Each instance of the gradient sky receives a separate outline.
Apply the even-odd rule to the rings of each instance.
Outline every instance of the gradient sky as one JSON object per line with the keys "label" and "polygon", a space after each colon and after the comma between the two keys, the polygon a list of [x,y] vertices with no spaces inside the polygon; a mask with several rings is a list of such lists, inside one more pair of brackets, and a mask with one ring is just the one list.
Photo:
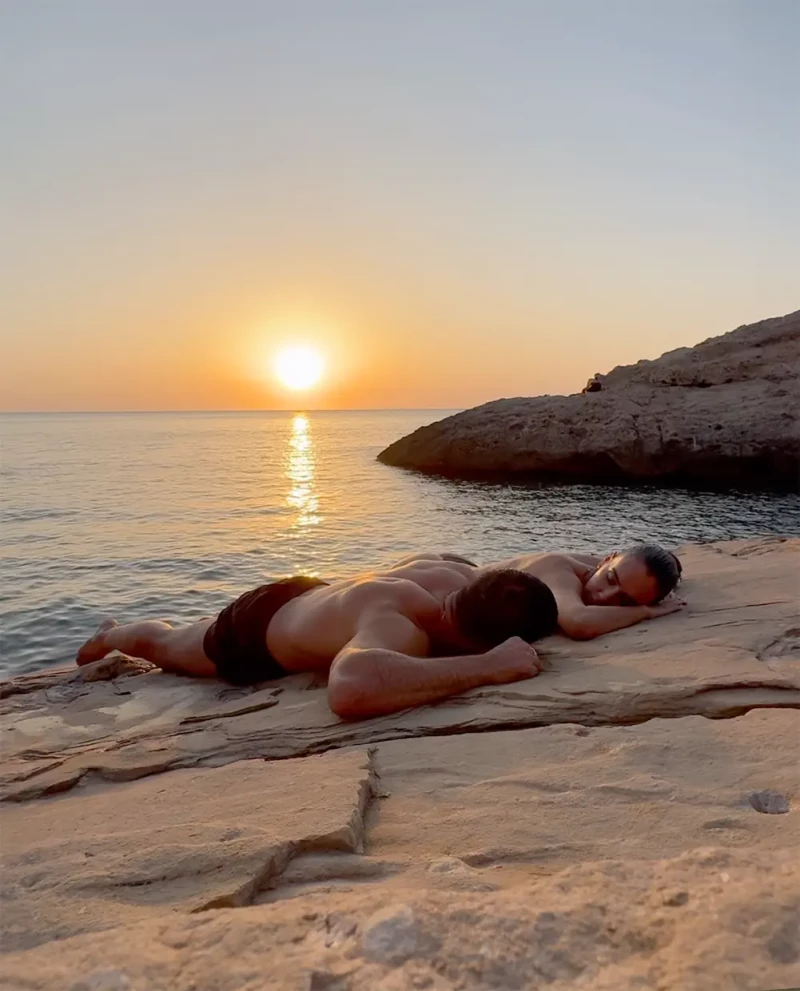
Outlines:
{"label": "gradient sky", "polygon": [[[3,0],[0,4],[0,408],[16,410],[445,407],[470,406],[496,397],[579,390],[592,374],[800,307],[800,1],[628,0],[282,0],[68,0]],[[280,389],[268,374],[268,359],[281,343],[313,343],[328,353],[329,373],[321,386],[301,399]]]}

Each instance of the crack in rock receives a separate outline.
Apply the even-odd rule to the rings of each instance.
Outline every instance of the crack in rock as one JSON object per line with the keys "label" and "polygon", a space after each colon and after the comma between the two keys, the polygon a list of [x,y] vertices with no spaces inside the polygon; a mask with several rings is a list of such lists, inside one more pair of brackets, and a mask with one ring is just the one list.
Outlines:
{"label": "crack in rock", "polygon": [[151,777],[109,794],[108,789],[67,795],[26,808],[6,806],[0,813],[4,844],[4,946],[8,949],[32,946],[47,940],[137,920],[153,910],[195,913],[250,905],[260,891],[276,883],[287,866],[299,855],[327,853],[360,854],[364,850],[366,814],[376,789],[372,750],[355,750],[271,764],[261,761],[241,761],[222,767],[172,771],[167,780]]}
{"label": "crack in rock", "polygon": [[[493,712],[482,716],[476,707],[471,718],[456,724],[448,721],[436,724],[437,707],[403,713],[393,718],[355,723],[333,723],[320,729],[295,727],[289,741],[284,731],[274,732],[267,727],[234,737],[214,735],[206,749],[184,752],[168,747],[172,734],[157,738],[163,741],[164,756],[154,761],[136,753],[136,748],[154,739],[140,738],[131,743],[132,754],[118,752],[125,760],[112,760],[102,752],[83,752],[56,769],[42,770],[35,778],[5,778],[1,802],[24,802],[69,790],[80,782],[94,778],[105,781],[124,782],[181,768],[223,765],[245,759],[282,760],[319,754],[351,746],[368,745],[398,739],[494,732],[568,723],[590,727],[605,725],[634,725],[656,718],[678,718],[697,714],[716,719],[737,717],[758,708],[800,708],[800,690],[790,682],[779,680],[767,687],[755,679],[673,690],[668,696],[662,688],[619,693],[615,699],[607,693],[566,693],[544,700],[528,697],[526,707],[518,695],[509,705],[502,691],[492,693]],[[451,700],[450,707],[469,706],[482,694],[479,689],[471,699],[464,697]],[[430,713],[430,723],[421,722],[421,713]],[[402,726],[403,716],[416,725]]]}

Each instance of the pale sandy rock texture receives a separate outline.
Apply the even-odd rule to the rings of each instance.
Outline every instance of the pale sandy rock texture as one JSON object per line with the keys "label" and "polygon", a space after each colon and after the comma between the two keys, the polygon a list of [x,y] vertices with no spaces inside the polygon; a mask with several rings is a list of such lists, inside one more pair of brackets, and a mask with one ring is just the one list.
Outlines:
{"label": "pale sandy rock texture", "polygon": [[385,464],[454,476],[493,474],[564,478],[583,482],[634,481],[796,488],[800,485],[800,316],[799,312],[749,325],[694,346],[672,351],[655,360],[617,368],[606,375],[597,375],[581,395],[500,399],[424,427],[392,444],[378,456]]}
{"label": "pale sandy rock texture", "polygon": [[326,709],[323,688],[304,676],[247,690],[175,678],[115,659],[86,673],[45,673],[6,685],[3,716],[2,925],[5,953],[0,959],[0,987],[30,991],[205,991],[273,988],[312,991],[547,988],[554,991],[765,989],[800,986],[800,694],[799,541],[776,538],[684,548],[689,611],[584,644],[553,638],[541,646],[548,670],[529,682],[476,691],[433,707],[357,724],[342,724]]}
{"label": "pale sandy rock texture", "polygon": [[115,791],[83,789],[48,801],[5,808],[1,817],[3,833],[3,895],[9,906],[3,934],[3,948],[23,947],[93,929],[126,924],[151,914],[154,909],[194,912],[216,907],[247,905],[296,854],[312,851],[363,851],[363,814],[372,791],[370,760],[365,751],[349,750],[302,759],[276,762],[238,761],[221,768],[185,769],[137,781]]}
{"label": "pale sandy rock texture", "polygon": [[249,908],[188,915],[157,915],[150,921],[62,941],[0,959],[0,976],[7,991],[54,988],[70,991],[255,991],[276,988],[292,991],[404,991],[423,988],[431,991],[545,989],[549,991],[620,991],[646,989],[763,991],[790,987],[800,979],[797,947],[799,867],[796,853],[751,854],[703,847],[673,859],[629,863],[617,860],[578,865],[552,877],[534,877],[512,890],[491,893],[441,892],[418,886],[385,890],[378,885]]}

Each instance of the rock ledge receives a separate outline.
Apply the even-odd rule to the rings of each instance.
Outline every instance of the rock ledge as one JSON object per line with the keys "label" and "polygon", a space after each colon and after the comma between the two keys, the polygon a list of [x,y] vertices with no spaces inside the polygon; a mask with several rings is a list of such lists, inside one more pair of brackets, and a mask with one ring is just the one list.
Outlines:
{"label": "rock ledge", "polygon": [[595,376],[580,395],[500,399],[423,427],[389,446],[377,456],[385,464],[454,477],[509,476],[605,483],[643,482],[721,487],[796,489],[800,483],[800,310],[786,316],[747,325],[692,347],[669,352],[657,359],[619,367],[607,374]]}

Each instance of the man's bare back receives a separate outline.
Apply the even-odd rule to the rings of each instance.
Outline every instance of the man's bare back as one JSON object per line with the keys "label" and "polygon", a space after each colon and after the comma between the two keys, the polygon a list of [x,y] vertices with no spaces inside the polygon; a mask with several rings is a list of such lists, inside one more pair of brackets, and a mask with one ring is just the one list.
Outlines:
{"label": "man's bare back", "polygon": [[272,655],[290,672],[328,668],[337,654],[372,617],[377,624],[387,614],[403,617],[425,634],[435,653],[439,619],[448,596],[474,581],[476,573],[475,567],[441,559],[441,555],[422,555],[399,562],[385,570],[367,573],[314,589],[284,605],[270,622],[267,632],[267,645]]}

